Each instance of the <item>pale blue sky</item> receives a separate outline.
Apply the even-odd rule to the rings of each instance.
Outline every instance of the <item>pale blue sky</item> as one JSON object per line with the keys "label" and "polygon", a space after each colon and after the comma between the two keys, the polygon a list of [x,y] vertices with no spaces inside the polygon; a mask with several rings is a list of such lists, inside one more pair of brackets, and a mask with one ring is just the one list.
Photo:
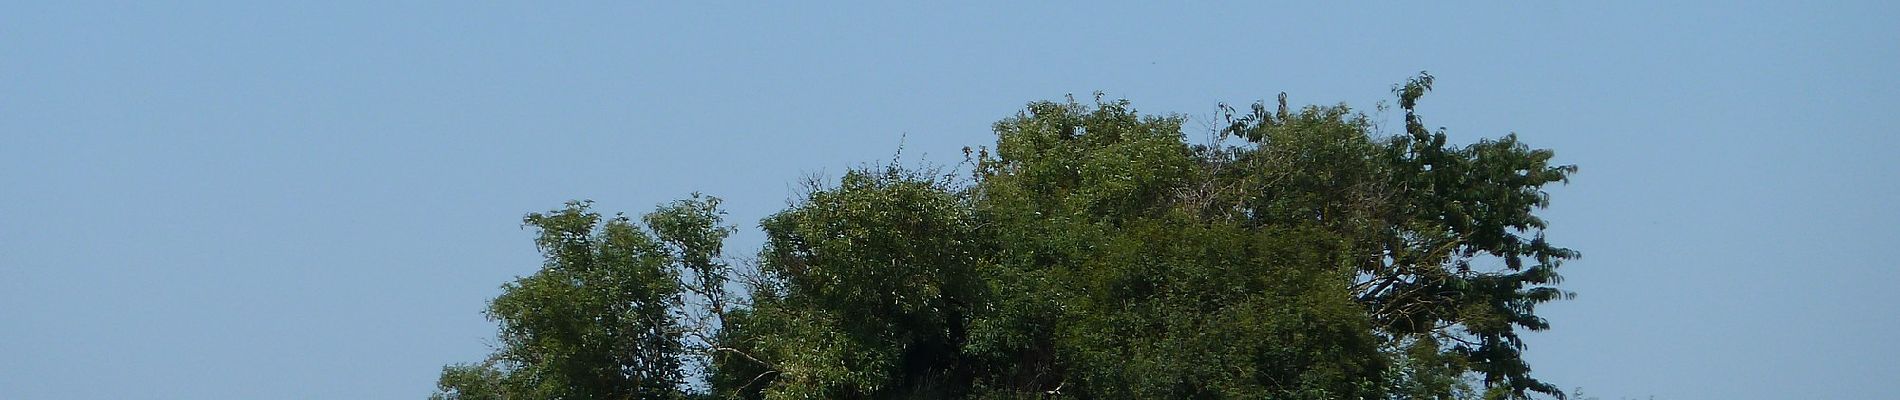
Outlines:
{"label": "pale blue sky", "polygon": [[1103,91],[1146,112],[1187,114],[1204,124],[1218,102],[1247,103],[1287,91],[1295,103],[1348,103],[1369,111],[1395,83],[1426,69],[1440,78],[1421,112],[1461,141],[1513,132],[1581,167],[1572,185],[1554,190],[1551,239],[1586,253],[1564,270],[1579,298],[1543,307],[1556,329],[1530,336],[1532,365],[1545,379],[1607,398],[1649,396],[1665,399],[1881,398],[1900,393],[1900,313],[1889,290],[1900,278],[1891,250],[1899,239],[1900,151],[1900,2],[1837,2],[1822,6],[1553,2],[1535,1],[1448,5],[1026,4],[915,7],[878,4],[673,6],[616,4],[149,2],[145,4],[3,1],[0,16],[0,399],[415,399],[428,395],[441,365],[482,358],[494,330],[479,312],[501,283],[537,268],[538,258],[518,217],[577,198],[597,199],[601,210],[639,212],[696,190],[723,197],[742,228],[737,249],[757,246],[756,220],[783,205],[799,177],[890,158],[904,134],[907,161],[957,162],[960,146],[990,144],[989,124],[1032,100]]}

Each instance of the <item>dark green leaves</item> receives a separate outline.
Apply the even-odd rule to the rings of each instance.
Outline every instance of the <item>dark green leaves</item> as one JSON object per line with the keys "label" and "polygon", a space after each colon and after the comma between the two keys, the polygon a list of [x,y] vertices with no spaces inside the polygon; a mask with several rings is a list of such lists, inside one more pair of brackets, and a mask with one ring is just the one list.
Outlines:
{"label": "dark green leaves", "polygon": [[954,381],[951,370],[956,366],[970,306],[981,303],[977,268],[984,251],[968,201],[926,176],[889,169],[881,171],[854,171],[845,175],[837,187],[816,189],[795,206],[763,221],[769,244],[762,256],[762,273],[782,286],[783,292],[755,293],[759,318],[778,317],[790,338],[761,339],[783,373],[770,390],[775,396],[794,396],[798,393],[826,393],[826,397],[893,396],[897,394],[951,391],[968,384]]}
{"label": "dark green leaves", "polygon": [[[1228,111],[1213,143],[1189,144],[1182,132],[1184,117],[1140,115],[1126,101],[1038,102],[995,124],[995,151],[969,151],[970,181],[957,183],[942,174],[891,167],[852,170],[833,185],[817,184],[787,209],[760,221],[767,240],[754,270],[734,272],[723,253],[729,235],[717,198],[697,195],[665,205],[640,219],[602,218],[582,202],[524,218],[547,261],[541,270],[506,286],[488,310],[501,325],[502,346],[488,362],[445,368],[437,398],[671,398],[689,396],[784,399],[1101,398],[1439,399],[1563,394],[1531,375],[1519,331],[1550,329],[1535,307],[1573,295],[1557,288],[1561,263],[1579,255],[1545,240],[1546,185],[1566,183],[1575,166],[1553,164],[1553,152],[1528,146],[1512,134],[1463,146],[1448,144],[1444,130],[1428,130],[1416,110],[1434,80],[1423,74],[1393,88],[1405,115],[1403,133],[1384,137],[1367,117],[1343,105],[1291,108],[1284,102]],[[708,361],[703,381],[681,371],[694,360]],[[735,296],[724,289],[734,279],[747,289]]]}
{"label": "dark green leaves", "polygon": [[561,209],[526,215],[524,225],[536,231],[536,244],[545,257],[541,270],[503,286],[503,294],[489,303],[488,316],[500,323],[500,347],[487,363],[444,368],[439,398],[458,399],[503,398],[569,399],[678,398],[683,396],[686,325],[679,320],[683,271],[699,278],[695,284],[717,288],[725,275],[723,262],[718,261],[722,241],[732,229],[721,224],[716,198],[697,196],[668,205],[646,216],[646,230],[624,217],[605,218],[591,210],[589,202],[571,202]]}

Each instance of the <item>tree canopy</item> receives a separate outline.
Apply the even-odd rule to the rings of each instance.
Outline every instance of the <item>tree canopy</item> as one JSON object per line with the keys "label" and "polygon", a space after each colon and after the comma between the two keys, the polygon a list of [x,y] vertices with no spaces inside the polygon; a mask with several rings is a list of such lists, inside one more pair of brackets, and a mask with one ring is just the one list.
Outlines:
{"label": "tree canopy", "polygon": [[664,205],[641,220],[602,217],[583,201],[525,218],[548,262],[537,272],[505,286],[487,311],[501,326],[500,348],[486,361],[445,367],[436,399],[544,399],[709,398],[784,399],[1143,398],[1415,399],[1564,397],[1555,386],[1532,376],[1520,333],[1550,328],[1535,306],[1572,295],[1559,289],[1558,266],[1579,254],[1546,241],[1538,211],[1550,204],[1545,185],[1565,182],[1575,166],[1552,164],[1552,151],[1532,148],[1510,135],[1456,147],[1441,129],[1428,129],[1416,109],[1433,82],[1425,73],[1393,88],[1404,117],[1404,131],[1387,135],[1363,114],[1342,105],[1289,108],[1282,94],[1276,107],[1225,108],[1216,140],[1193,144],[1183,132],[1184,116],[1139,114],[1128,101],[1038,102],[994,125],[995,145],[965,149],[966,161],[954,168],[865,167],[811,186],[786,209],[759,222],[767,241],[749,268],[731,268],[721,245],[730,232],[716,198],[699,196]]}

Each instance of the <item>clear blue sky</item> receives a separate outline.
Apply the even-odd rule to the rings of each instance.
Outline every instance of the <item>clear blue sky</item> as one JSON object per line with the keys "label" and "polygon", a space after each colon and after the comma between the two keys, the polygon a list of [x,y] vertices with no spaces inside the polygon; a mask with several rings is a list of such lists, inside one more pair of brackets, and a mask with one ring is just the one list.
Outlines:
{"label": "clear blue sky", "polygon": [[667,4],[571,4],[164,2],[5,2],[0,18],[0,399],[416,399],[427,395],[442,364],[480,359],[495,331],[479,312],[502,283],[539,265],[519,216],[578,198],[595,199],[603,210],[637,213],[696,190],[723,197],[742,228],[738,249],[757,246],[756,219],[781,207],[800,177],[890,158],[904,135],[907,161],[955,162],[962,146],[992,143],[988,125],[1034,100],[1103,91],[1146,112],[1187,114],[1204,124],[1218,102],[1245,103],[1288,92],[1295,103],[1348,103],[1369,111],[1399,81],[1425,69],[1440,77],[1421,111],[1461,141],[1513,132],[1581,167],[1572,184],[1554,191],[1552,239],[1586,253],[1564,271],[1580,298],[1543,307],[1556,329],[1530,336],[1530,358],[1543,378],[1607,398],[1653,396],[1664,399],[1880,398],[1900,393],[1900,310],[1892,300],[1900,264],[1890,252],[1900,240],[1900,131],[1900,3],[1876,1],[1811,6],[1520,1],[1477,4],[1296,6],[1071,4],[903,7],[869,4],[680,7]]}

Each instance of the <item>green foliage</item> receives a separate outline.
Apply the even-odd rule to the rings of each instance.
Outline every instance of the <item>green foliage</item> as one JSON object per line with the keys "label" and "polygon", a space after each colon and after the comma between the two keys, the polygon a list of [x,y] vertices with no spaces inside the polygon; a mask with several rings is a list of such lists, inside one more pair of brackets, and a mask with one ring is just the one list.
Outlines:
{"label": "green foliage", "polygon": [[762,224],[769,242],[761,257],[761,270],[773,283],[772,288],[754,291],[755,318],[777,317],[782,337],[766,338],[759,344],[780,371],[766,398],[795,398],[815,395],[826,398],[912,397],[955,390],[968,383],[958,381],[958,350],[965,334],[969,308],[981,298],[976,272],[983,251],[968,202],[933,180],[892,169],[883,171],[854,171],[844,176],[839,187],[816,189],[791,209],[767,218]]}
{"label": "green foliage", "polygon": [[546,259],[540,271],[503,286],[503,294],[491,301],[486,313],[501,324],[500,347],[486,363],[446,367],[440,380],[440,399],[528,398],[547,399],[683,398],[683,328],[675,311],[681,302],[682,286],[679,281],[682,270],[702,276],[723,275],[717,262],[719,243],[731,230],[721,225],[716,198],[696,197],[669,205],[645,217],[652,235],[622,215],[605,219],[584,202],[569,202],[564,209],[526,215],[522,223],[538,232],[535,243]]}
{"label": "green foliage", "polygon": [[720,199],[695,193],[690,199],[679,200],[661,207],[643,218],[660,242],[666,246],[670,256],[678,265],[680,270],[689,277],[686,289],[704,298],[715,315],[724,315],[727,294],[724,288],[730,274],[730,266],[721,259],[725,240],[737,229],[723,224],[723,211],[719,210]]}
{"label": "green foliage", "polygon": [[509,391],[503,384],[504,374],[491,363],[469,365],[454,365],[445,367],[438,381],[438,393],[431,396],[431,400],[500,400],[506,398]]}
{"label": "green foliage", "polygon": [[[1566,296],[1555,269],[1579,253],[1546,242],[1537,210],[1550,204],[1544,185],[1564,183],[1576,167],[1551,164],[1552,151],[1527,147],[1512,134],[1463,146],[1448,145],[1444,131],[1426,129],[1416,109],[1433,81],[1424,74],[1394,88],[1405,117],[1404,132],[1385,137],[1367,117],[1344,106],[1275,107],[1230,108],[1213,144],[1185,141],[1180,116],[1142,116],[1127,101],[1039,102],[995,125],[995,151],[966,149],[969,178],[891,166],[850,171],[833,185],[816,184],[788,208],[761,221],[767,239],[753,274],[735,274],[721,253],[727,235],[715,198],[695,196],[646,215],[644,231],[624,218],[601,220],[580,202],[553,213],[529,215],[549,266],[506,287],[489,311],[502,325],[503,348],[488,363],[445,368],[438,398],[658,398],[692,396],[757,399],[1119,398],[1422,399],[1565,397],[1556,387],[1531,376],[1519,331],[1549,329],[1534,307]],[[699,358],[708,362],[704,377],[683,377],[680,365]],[[735,279],[747,290],[736,297],[724,290]],[[703,299],[709,310],[695,311],[684,298]],[[704,382],[707,393],[689,393],[687,382]]]}

